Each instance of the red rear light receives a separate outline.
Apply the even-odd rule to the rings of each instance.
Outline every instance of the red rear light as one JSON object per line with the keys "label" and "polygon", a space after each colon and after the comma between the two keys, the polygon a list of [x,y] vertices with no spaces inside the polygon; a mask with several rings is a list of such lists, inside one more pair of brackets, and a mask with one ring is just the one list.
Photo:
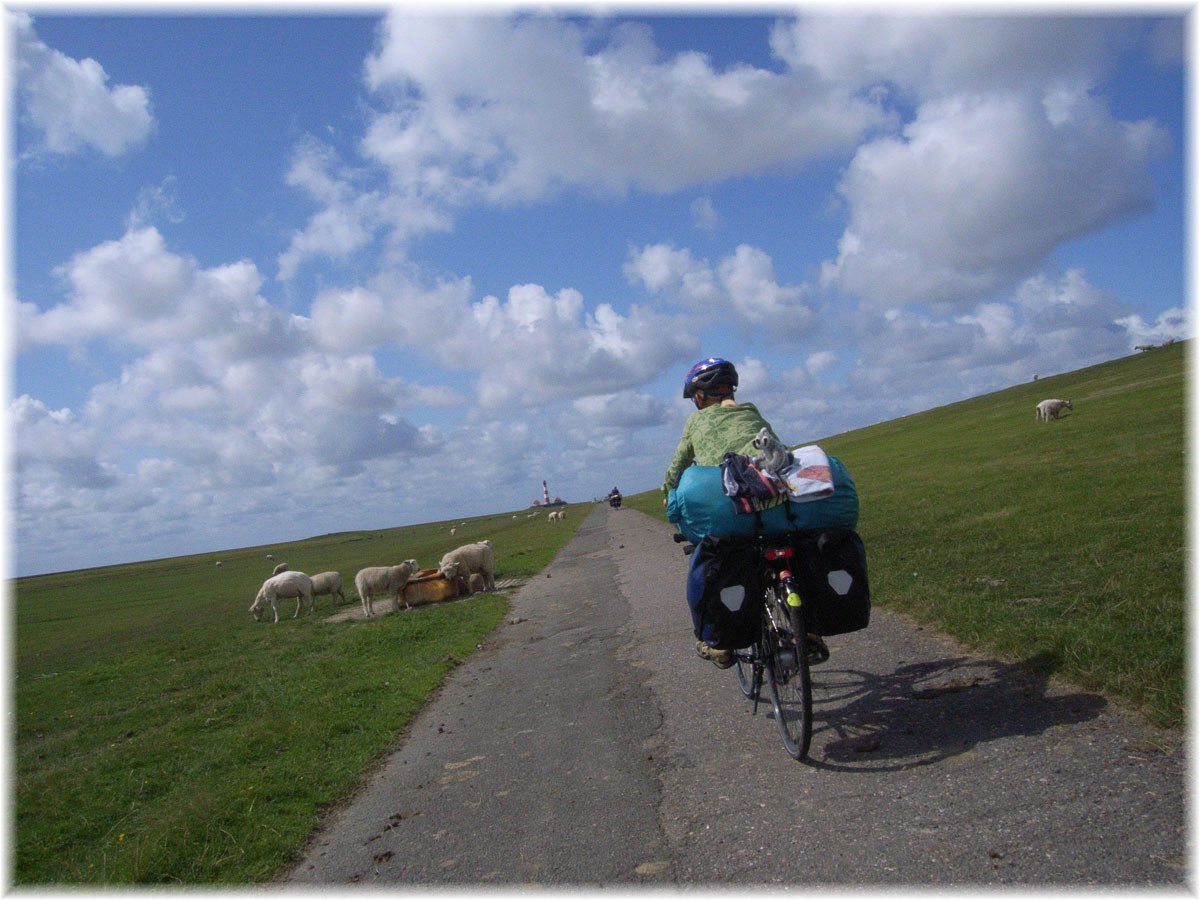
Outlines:
{"label": "red rear light", "polygon": [[765,550],[765,558],[769,561],[774,561],[780,559],[789,559],[793,557],[793,548],[789,546],[769,549]]}

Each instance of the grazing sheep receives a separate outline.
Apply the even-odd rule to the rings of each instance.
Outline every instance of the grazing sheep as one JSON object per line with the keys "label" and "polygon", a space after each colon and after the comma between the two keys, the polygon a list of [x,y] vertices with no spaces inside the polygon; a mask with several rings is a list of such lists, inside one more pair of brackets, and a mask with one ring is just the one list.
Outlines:
{"label": "grazing sheep", "polygon": [[260,621],[263,607],[269,604],[273,614],[273,622],[279,622],[277,601],[283,599],[296,598],[297,602],[296,611],[293,618],[298,617],[302,601],[307,599],[309,613],[314,610],[314,599],[311,579],[302,572],[289,571],[269,577],[263,584],[249,610],[256,621]]}
{"label": "grazing sheep", "polygon": [[341,605],[347,603],[343,590],[343,582],[340,573],[333,571],[328,571],[311,576],[314,598],[318,596],[330,595],[334,605]]}
{"label": "grazing sheep", "polygon": [[399,612],[399,599],[409,578],[420,570],[416,561],[409,559],[397,566],[383,567],[370,567],[360,570],[355,577],[355,585],[362,603],[364,614],[369,617],[372,615],[372,601],[377,596],[392,595],[392,607],[394,612]]}
{"label": "grazing sheep", "polygon": [[215,567],[220,568],[224,565],[223,564],[222,561],[216,561],[215,563]]}
{"label": "grazing sheep", "polygon": [[285,562],[277,564],[275,567],[272,574],[275,575],[279,574],[285,571],[289,570],[289,564]]}
{"label": "grazing sheep", "polygon": [[490,540],[476,543],[464,545],[444,555],[439,565],[439,571],[448,579],[461,579],[469,583],[471,575],[479,573],[483,576],[488,590],[495,590],[494,573],[495,569],[493,549]]}
{"label": "grazing sheep", "polygon": [[449,529],[450,536],[454,536],[456,534],[457,530],[457,526],[454,526]]}
{"label": "grazing sheep", "polygon": [[1041,401],[1036,407],[1035,421],[1041,422],[1055,420],[1059,418],[1061,412],[1064,408],[1073,410],[1072,400],[1050,399]]}
{"label": "grazing sheep", "polygon": [[269,561],[274,561],[274,555],[269,553],[265,555],[265,559]]}

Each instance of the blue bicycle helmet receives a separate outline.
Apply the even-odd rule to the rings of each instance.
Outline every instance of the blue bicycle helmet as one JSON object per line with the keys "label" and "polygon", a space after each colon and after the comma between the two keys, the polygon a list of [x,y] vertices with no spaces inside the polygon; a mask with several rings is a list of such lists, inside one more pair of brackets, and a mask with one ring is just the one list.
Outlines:
{"label": "blue bicycle helmet", "polygon": [[689,370],[685,378],[683,393],[685,400],[692,397],[699,391],[716,396],[733,395],[738,385],[738,374],[733,364],[721,358],[708,358],[697,363]]}

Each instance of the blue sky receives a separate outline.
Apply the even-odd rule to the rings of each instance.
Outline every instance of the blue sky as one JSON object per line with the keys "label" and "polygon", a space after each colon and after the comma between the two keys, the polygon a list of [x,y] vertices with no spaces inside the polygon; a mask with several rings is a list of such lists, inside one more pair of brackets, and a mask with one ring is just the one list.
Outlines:
{"label": "blue sky", "polygon": [[542,480],[568,502],[658,486],[688,412],[681,376],[696,359],[721,355],[739,365],[743,389],[789,443],[800,443],[1134,352],[1135,345],[1188,337],[1185,266],[1184,18],[1140,13],[905,15],[896,10],[816,15],[802,6],[589,17],[572,8],[532,14],[480,8],[325,15],[300,8],[262,17],[186,8],[171,16],[27,6],[6,13],[15,47],[12,162],[12,569],[23,575],[519,509],[540,497]]}

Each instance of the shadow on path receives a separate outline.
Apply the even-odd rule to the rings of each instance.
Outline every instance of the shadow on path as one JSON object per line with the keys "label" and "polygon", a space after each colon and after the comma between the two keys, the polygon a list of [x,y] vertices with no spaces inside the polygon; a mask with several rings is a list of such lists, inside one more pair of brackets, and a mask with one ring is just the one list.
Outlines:
{"label": "shadow on path", "polygon": [[1096,718],[1108,703],[1101,695],[1084,692],[1049,694],[1047,681],[1020,665],[958,657],[907,664],[888,674],[876,674],[855,669],[814,668],[814,742],[809,764],[817,768],[864,773],[901,770],[935,764],[969,751],[980,743],[1015,736],[1033,736],[1058,726],[1071,725]]}

